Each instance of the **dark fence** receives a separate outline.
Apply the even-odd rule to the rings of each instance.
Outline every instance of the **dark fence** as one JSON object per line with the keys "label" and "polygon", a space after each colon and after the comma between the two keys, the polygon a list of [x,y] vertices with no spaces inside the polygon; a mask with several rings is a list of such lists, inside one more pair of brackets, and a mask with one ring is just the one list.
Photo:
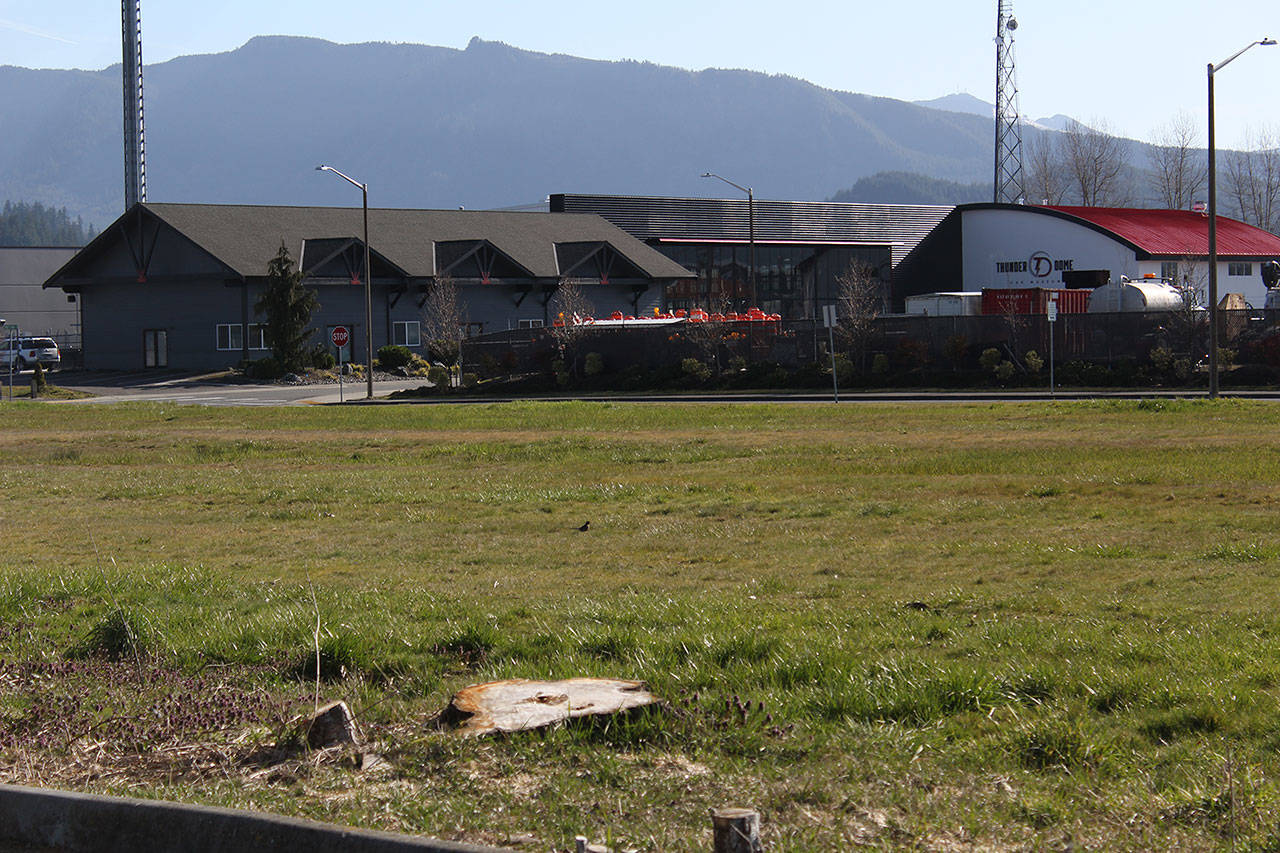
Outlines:
{"label": "dark fence", "polygon": [[[1052,335],[1055,360],[1061,363],[1076,361],[1110,367],[1123,362],[1147,363],[1157,348],[1198,363],[1208,350],[1208,312],[1180,312],[1060,314],[1053,324],[1043,315],[1000,315],[958,316],[896,315],[877,318],[861,342],[836,335],[835,349],[868,366],[880,354],[894,370],[912,367],[972,367],[985,349],[994,348],[1016,361],[1032,350],[1047,359]],[[705,364],[726,366],[735,359],[750,363],[769,362],[792,368],[828,359],[828,330],[816,321],[785,321],[777,323],[682,324],[660,327],[586,328],[570,340],[558,339],[550,329],[511,330],[468,339],[462,344],[464,370],[486,376],[549,371],[557,358],[580,364],[588,353],[597,353],[608,373],[630,368],[654,370],[694,357]],[[1219,311],[1219,346],[1231,351],[1235,363],[1260,363],[1280,368],[1280,310]]]}

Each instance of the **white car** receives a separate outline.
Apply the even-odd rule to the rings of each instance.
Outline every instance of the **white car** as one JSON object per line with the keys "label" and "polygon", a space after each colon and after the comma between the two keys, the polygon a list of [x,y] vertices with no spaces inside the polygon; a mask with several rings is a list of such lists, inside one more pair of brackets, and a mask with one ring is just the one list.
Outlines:
{"label": "white car", "polygon": [[47,369],[59,366],[61,358],[57,343],[50,337],[10,337],[0,341],[0,370],[8,370],[11,365],[17,370],[25,370],[39,364]]}

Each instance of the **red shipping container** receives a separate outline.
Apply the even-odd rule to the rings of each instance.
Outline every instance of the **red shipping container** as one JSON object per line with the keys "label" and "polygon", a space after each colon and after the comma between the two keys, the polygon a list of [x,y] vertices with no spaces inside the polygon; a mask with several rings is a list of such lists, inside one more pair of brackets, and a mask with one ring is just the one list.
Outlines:
{"label": "red shipping container", "polygon": [[1059,312],[1064,314],[1087,313],[1091,290],[1087,289],[1007,288],[988,288],[982,290],[982,314],[987,315],[1014,314],[1019,315],[1047,315],[1048,300],[1052,297],[1057,299]]}

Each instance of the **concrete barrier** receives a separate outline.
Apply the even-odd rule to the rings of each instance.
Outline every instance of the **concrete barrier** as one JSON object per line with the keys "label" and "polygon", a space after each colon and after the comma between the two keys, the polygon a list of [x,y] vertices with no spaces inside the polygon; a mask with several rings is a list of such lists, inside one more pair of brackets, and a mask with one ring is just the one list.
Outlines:
{"label": "concrete barrier", "polygon": [[0,784],[0,844],[18,844],[67,853],[249,853],[304,850],[313,853],[501,853],[500,849],[372,831],[351,829],[313,821],[238,810],[138,799],[110,797]]}

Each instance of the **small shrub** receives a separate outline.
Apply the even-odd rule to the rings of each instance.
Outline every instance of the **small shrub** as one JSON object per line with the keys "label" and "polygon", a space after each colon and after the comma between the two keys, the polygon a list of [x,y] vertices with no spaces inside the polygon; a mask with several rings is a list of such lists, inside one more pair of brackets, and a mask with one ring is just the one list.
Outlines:
{"label": "small shrub", "polygon": [[882,353],[877,353],[873,358],[871,367],[872,373],[878,376],[883,376],[889,372],[889,360],[886,354]]}
{"label": "small shrub", "polygon": [[844,354],[836,354],[833,360],[835,373],[838,383],[843,384],[847,384],[853,380],[855,373],[855,367],[852,361]]}
{"label": "small shrub", "polygon": [[44,393],[47,389],[47,380],[45,370],[41,364],[37,362],[33,372],[32,387],[36,393]]}
{"label": "small shrub", "polygon": [[686,376],[695,381],[702,382],[708,380],[712,374],[711,368],[695,358],[686,358],[681,361],[681,367],[682,371]]}
{"label": "small shrub", "polygon": [[585,375],[591,377],[597,376],[603,373],[605,368],[603,356],[597,352],[590,352],[585,357],[583,370]]}
{"label": "small shrub", "polygon": [[477,374],[473,372],[464,372],[461,377],[461,383],[464,388],[473,388],[478,384],[479,378]]}
{"label": "small shrub", "polygon": [[282,364],[273,357],[268,356],[261,359],[250,362],[245,372],[249,378],[260,380],[271,380],[280,378],[286,372]]}
{"label": "small shrub", "polygon": [[1008,360],[1002,360],[994,369],[995,377],[1002,383],[1006,383],[1010,381],[1016,371],[1016,369],[1012,362]]}
{"label": "small shrub", "polygon": [[314,367],[321,370],[328,370],[332,369],[336,366],[337,360],[333,353],[324,348],[317,348],[312,355],[311,362]]}
{"label": "small shrub", "polygon": [[430,383],[436,387],[441,389],[449,387],[450,381],[449,373],[446,368],[436,365],[428,367],[427,378]]}
{"label": "small shrub", "polygon": [[147,653],[148,643],[147,633],[138,618],[117,607],[97,622],[83,639],[68,651],[67,656],[73,659],[102,658],[113,661],[138,658]]}
{"label": "small shrub", "polygon": [[1028,371],[1032,374],[1038,374],[1042,369],[1045,363],[1044,359],[1034,350],[1030,350],[1025,354],[1024,359]]}
{"label": "small shrub", "polygon": [[407,347],[399,345],[386,345],[378,349],[377,356],[379,364],[385,369],[392,369],[407,366],[411,361],[413,354]]}
{"label": "small shrub", "polygon": [[985,349],[980,355],[979,362],[983,369],[990,372],[995,372],[1002,361],[1000,351],[994,347]]}

